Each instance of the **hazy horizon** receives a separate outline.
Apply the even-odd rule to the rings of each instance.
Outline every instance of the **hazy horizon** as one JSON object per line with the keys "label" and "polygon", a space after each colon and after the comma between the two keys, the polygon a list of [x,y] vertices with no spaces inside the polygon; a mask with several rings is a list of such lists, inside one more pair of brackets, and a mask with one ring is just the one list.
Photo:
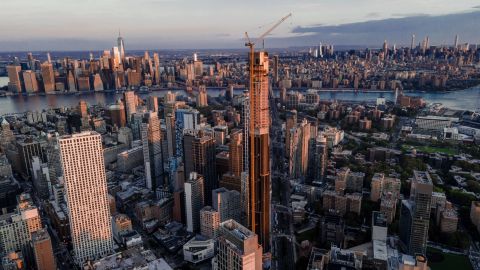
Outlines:
{"label": "hazy horizon", "polygon": [[329,0],[301,0],[293,2],[286,0],[273,0],[261,1],[245,0],[240,3],[216,0],[197,1],[191,0],[143,0],[133,1],[121,0],[83,1],[67,2],[59,0],[49,0],[39,1],[28,0],[24,1],[6,1],[0,11],[0,23],[4,28],[0,37],[0,52],[21,51],[77,51],[109,49],[115,45],[119,29],[124,38],[127,50],[163,49],[241,49],[244,43],[243,34],[247,30],[252,38],[262,33],[287,13],[292,12],[293,16],[273,32],[266,40],[266,47],[271,48],[304,47],[312,46],[319,43],[352,46],[381,46],[384,40],[388,40],[389,45],[410,45],[411,34],[416,34],[416,44],[428,35],[430,39],[430,44],[452,44],[455,34],[459,34],[460,42],[480,43],[478,32],[480,28],[480,8],[478,1],[464,0],[457,1],[435,0],[406,1],[354,0],[335,1]]}

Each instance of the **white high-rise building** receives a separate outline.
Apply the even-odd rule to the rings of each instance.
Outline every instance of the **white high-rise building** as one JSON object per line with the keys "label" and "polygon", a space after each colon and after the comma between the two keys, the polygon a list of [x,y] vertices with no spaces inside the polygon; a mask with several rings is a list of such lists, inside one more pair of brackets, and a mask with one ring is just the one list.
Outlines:
{"label": "white high-rise building", "polygon": [[110,215],[103,153],[101,135],[95,132],[84,132],[82,133],[60,137],[58,142],[59,146],[64,180],[73,249],[76,263],[81,266],[88,260],[93,260],[98,259],[109,254],[113,251],[113,240]]}
{"label": "white high-rise building", "polygon": [[204,180],[203,176],[198,174],[195,172],[191,172],[188,181],[184,184],[185,200],[185,210],[187,225],[187,231],[192,232],[199,231],[200,227],[200,211],[204,206]]}
{"label": "white high-rise building", "polygon": [[124,91],[124,96],[125,108],[127,124],[131,122],[132,114],[134,114],[136,111],[136,96],[134,91],[127,91],[125,93]]}
{"label": "white high-rise building", "polygon": [[162,146],[160,121],[156,112],[149,112],[146,116],[145,123],[141,123],[141,136],[143,151],[146,183],[146,187],[152,190],[155,190],[163,185],[163,169]]}
{"label": "white high-rise building", "polygon": [[119,30],[119,35],[117,39],[117,43],[120,56],[122,63],[124,62],[125,58],[125,54],[124,41],[122,37],[121,36],[121,35]]}

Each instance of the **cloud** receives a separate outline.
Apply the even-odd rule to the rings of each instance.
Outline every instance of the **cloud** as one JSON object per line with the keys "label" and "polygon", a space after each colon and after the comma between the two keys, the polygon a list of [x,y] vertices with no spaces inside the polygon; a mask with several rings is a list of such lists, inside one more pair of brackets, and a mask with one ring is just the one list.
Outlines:
{"label": "cloud", "polygon": [[[471,12],[434,16],[422,14],[396,14],[399,18],[392,18],[377,20],[370,20],[363,22],[352,23],[337,25],[324,25],[300,26],[293,29],[292,33],[298,35],[293,37],[272,39],[269,43],[279,47],[292,46],[310,46],[321,41],[334,44],[355,45],[375,45],[380,46],[386,38],[390,44],[409,44],[411,35],[416,34],[418,40],[428,35],[432,44],[451,44],[456,33],[465,38],[462,42],[478,43],[478,29],[480,29],[480,11],[475,11]],[[399,15],[411,15],[405,17]],[[466,39],[471,37],[471,41]]]}
{"label": "cloud", "polygon": [[369,18],[377,18],[381,16],[381,14],[377,12],[373,12],[369,13],[364,17]]}

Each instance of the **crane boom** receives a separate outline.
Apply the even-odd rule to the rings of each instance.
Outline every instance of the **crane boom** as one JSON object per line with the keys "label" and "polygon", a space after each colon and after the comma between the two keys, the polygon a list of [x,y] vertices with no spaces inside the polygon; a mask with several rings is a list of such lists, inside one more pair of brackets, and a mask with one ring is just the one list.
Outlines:
{"label": "crane boom", "polygon": [[255,44],[261,41],[269,34],[281,24],[290,17],[292,16],[292,13],[290,13],[285,16],[279,21],[275,24],[269,29],[259,37],[256,39]]}

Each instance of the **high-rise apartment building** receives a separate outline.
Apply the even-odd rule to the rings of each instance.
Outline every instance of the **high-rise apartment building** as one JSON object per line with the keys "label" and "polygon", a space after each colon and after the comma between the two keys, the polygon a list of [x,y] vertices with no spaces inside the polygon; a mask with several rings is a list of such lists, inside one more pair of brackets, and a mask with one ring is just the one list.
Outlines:
{"label": "high-rise apartment building", "polygon": [[233,190],[228,190],[225,188],[219,188],[212,191],[212,204],[213,208],[219,212],[221,222],[225,221],[229,219],[233,219],[238,222],[240,222],[240,209],[241,211],[240,202],[240,192]]}
{"label": "high-rise apartment building", "polygon": [[136,111],[137,99],[134,91],[125,91],[124,94],[125,110],[127,123],[130,123],[131,121],[132,113],[133,115]]}
{"label": "high-rise apartment building", "polygon": [[285,152],[287,157],[288,157],[291,151],[290,152],[291,144],[290,146],[291,138],[291,129],[296,127],[297,123],[297,112],[296,110],[292,110],[287,113],[286,123],[285,140]]}
{"label": "high-rise apartment building", "polygon": [[184,154],[185,174],[188,175],[192,172],[196,172],[202,175],[204,179],[204,193],[207,194],[205,201],[208,206],[211,202],[210,194],[212,194],[212,190],[216,188],[217,184],[216,167],[215,139],[202,131],[184,134],[184,148],[185,156]]}
{"label": "high-rise apartment building", "polygon": [[176,109],[175,112],[175,129],[176,153],[177,157],[184,157],[183,148],[183,139],[184,131],[189,129],[194,130],[199,128],[200,122],[200,115],[199,111],[192,109]]}
{"label": "high-rise apartment building", "polygon": [[199,90],[197,97],[197,107],[204,107],[208,106],[207,91],[205,86],[201,86],[200,85]]}
{"label": "high-rise apartment building", "polygon": [[310,178],[312,182],[315,181],[319,182],[324,180],[327,165],[328,157],[328,150],[327,141],[324,136],[319,135],[310,140],[309,161],[308,169]]}
{"label": "high-rise apartment building", "polygon": [[9,91],[13,92],[14,93],[18,93],[22,92],[22,86],[20,74],[21,72],[21,68],[20,66],[16,66],[10,65],[12,66],[7,66],[7,71],[9,80],[8,87]]}
{"label": "high-rise apartment building", "polygon": [[191,232],[198,232],[200,228],[200,210],[204,207],[205,203],[204,188],[204,177],[196,172],[190,172],[188,181],[184,183],[185,205],[185,209],[187,230]]}
{"label": "high-rise apartment building", "polygon": [[234,220],[228,220],[220,223],[218,242],[218,250],[217,255],[213,261],[214,269],[221,270],[262,270],[262,248],[258,243],[258,236]]}
{"label": "high-rise apartment building", "polygon": [[250,210],[248,214],[248,223],[253,232],[257,234],[265,252],[270,249],[270,156],[269,134],[270,122],[269,101],[268,52],[254,52],[252,65],[253,67],[253,77],[251,78],[250,101],[250,123],[249,134],[250,154],[249,158],[250,162],[249,171],[249,190]]}
{"label": "high-rise apartment building", "polygon": [[402,201],[402,205],[400,221],[400,238],[411,256],[417,254],[426,255],[428,232],[431,208],[433,185],[432,181],[428,172],[418,171],[414,171],[413,179],[411,184],[410,199]]}
{"label": "high-rise apartment building", "polygon": [[30,194],[24,193],[17,197],[17,207],[14,212],[5,214],[0,217],[0,255],[4,256],[9,253],[19,250],[25,250],[31,240],[32,233],[36,232],[42,228],[41,218],[38,210],[33,203]]}
{"label": "high-rise apartment building", "polygon": [[150,112],[145,115],[144,123],[141,124],[141,137],[144,156],[146,187],[154,191],[157,187],[161,187],[164,183],[163,180],[164,174],[162,152],[162,140],[160,122],[158,118],[158,114],[154,112]]}
{"label": "high-rise apartment building", "polygon": [[32,241],[31,243],[35,260],[36,270],[49,270],[56,269],[56,263],[51,240],[48,230],[44,228],[33,233],[32,236]]}
{"label": "high-rise apartment building", "polygon": [[217,238],[220,221],[220,215],[218,211],[213,208],[209,206],[206,206],[200,210],[200,231],[202,235],[208,237],[215,240],[216,236]]}
{"label": "high-rise apartment building", "polygon": [[244,159],[243,157],[244,153],[243,136],[243,132],[239,129],[233,129],[230,135],[229,152],[230,171],[234,177],[240,177],[242,172],[244,171]]}
{"label": "high-rise apartment building", "polygon": [[34,93],[39,91],[39,88],[36,76],[36,73],[30,70],[27,70],[22,73],[25,90],[28,93]]}
{"label": "high-rise apartment building", "polygon": [[44,89],[45,93],[50,93],[54,91],[55,91],[55,77],[54,73],[53,66],[51,63],[46,62],[41,64],[41,73],[43,80]]}
{"label": "high-rise apartment building", "polygon": [[113,251],[113,240],[109,208],[105,169],[101,135],[95,132],[85,132],[76,134],[60,137],[58,142],[59,146],[62,166],[65,190],[65,196],[67,200],[68,212],[73,249],[75,261],[77,265],[82,266],[85,261],[97,259],[106,255]]}

